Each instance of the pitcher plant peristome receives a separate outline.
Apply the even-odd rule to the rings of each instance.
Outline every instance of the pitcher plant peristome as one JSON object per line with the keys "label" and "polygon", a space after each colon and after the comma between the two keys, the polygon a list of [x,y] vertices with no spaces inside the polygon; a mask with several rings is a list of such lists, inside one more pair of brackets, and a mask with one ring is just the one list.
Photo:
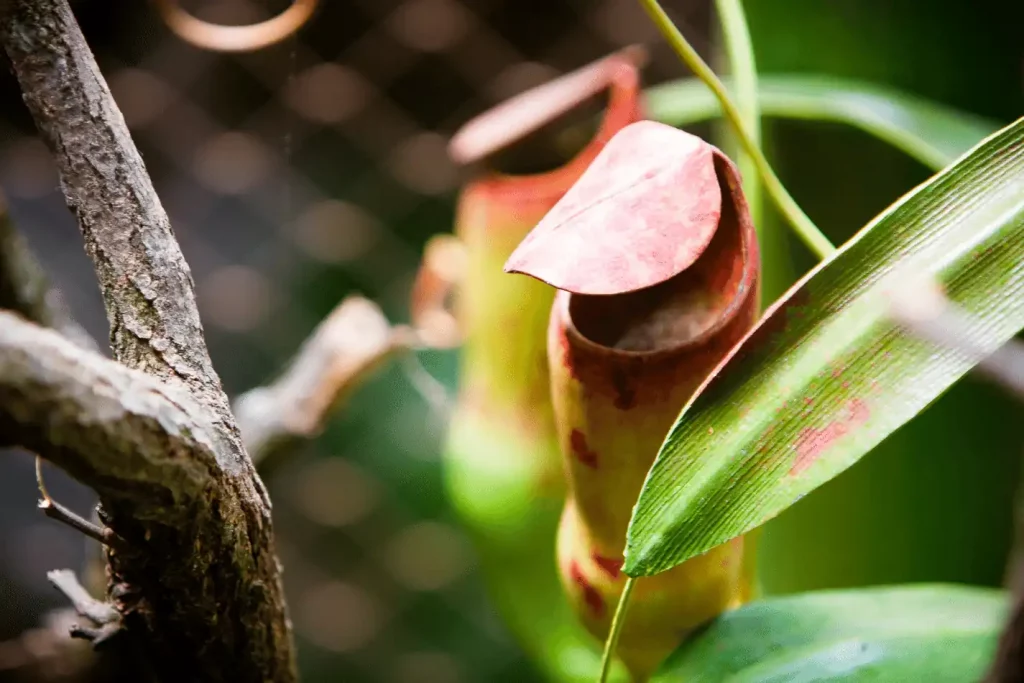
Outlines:
{"label": "pitcher plant peristome", "polygon": [[[528,274],[559,289],[550,314],[548,345],[553,406],[569,489],[558,535],[558,565],[564,588],[584,624],[597,638],[605,638],[626,577],[619,572],[630,513],[659,447],[682,406],[722,358],[756,321],[759,280],[757,240],[735,166],[718,149],[696,137],[662,124],[646,121],[630,125],[615,136],[576,184],[544,218],[508,260],[507,271]],[[695,627],[749,599],[754,579],[749,538],[738,538],[659,576],[637,579],[617,650],[636,680],[643,680]]]}
{"label": "pitcher plant peristome", "polygon": [[[591,681],[596,675],[600,653],[573,616],[561,593],[555,568],[554,541],[566,488],[551,405],[546,346],[547,323],[554,293],[548,286],[526,278],[507,278],[502,265],[527,234],[577,180],[616,132],[641,117],[639,70],[642,52],[630,48],[517,96],[468,123],[453,139],[449,151],[457,162],[477,167],[477,173],[459,194],[454,235],[438,236],[431,241],[413,292],[413,324],[438,346],[462,345],[459,394],[451,419],[445,455],[446,486],[451,501],[475,537],[489,590],[507,625],[534,661],[553,681]],[[603,93],[608,97],[596,131],[568,161],[547,172],[516,174],[487,169],[497,153],[515,152],[527,139]]]}

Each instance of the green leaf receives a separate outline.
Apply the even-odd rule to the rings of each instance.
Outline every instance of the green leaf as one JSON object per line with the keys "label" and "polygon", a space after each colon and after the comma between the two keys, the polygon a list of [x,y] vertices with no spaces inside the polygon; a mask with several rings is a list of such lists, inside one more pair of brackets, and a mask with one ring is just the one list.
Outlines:
{"label": "green leaf", "polygon": [[741,683],[790,683],[816,681],[869,681],[873,683],[918,681],[964,683],[979,680],[992,656],[1008,604],[1002,591],[953,585],[920,585],[839,591],[823,591],[756,602],[722,616],[674,652],[661,667],[651,683]]}
{"label": "green leaf", "polygon": [[945,285],[949,297],[975,316],[973,332],[980,348],[995,349],[1024,327],[1024,117],[988,139],[950,167],[915,189],[866,226],[835,254],[801,279],[730,353],[685,408],[665,440],[641,492],[628,530],[624,571],[633,576],[657,574],[761,524],[858,461],[869,450],[919,412],[970,369],[972,360],[906,336],[889,320],[886,288],[892,286],[890,274],[910,271],[929,274]]}
{"label": "green leaf", "polygon": [[[940,170],[1000,126],[995,122],[890,88],[832,76],[760,75],[758,83],[759,100],[763,116],[845,123],[858,128],[891,144],[934,170]],[[645,91],[650,118],[678,127],[713,118],[720,114],[719,105],[711,92],[697,79],[687,79],[656,86]]]}

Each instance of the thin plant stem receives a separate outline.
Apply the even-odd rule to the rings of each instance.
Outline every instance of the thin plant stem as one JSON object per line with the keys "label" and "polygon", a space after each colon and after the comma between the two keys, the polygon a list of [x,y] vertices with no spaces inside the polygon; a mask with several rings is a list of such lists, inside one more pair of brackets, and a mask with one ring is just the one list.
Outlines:
{"label": "thin plant stem", "polygon": [[[747,23],[741,0],[716,0],[716,8],[720,23],[731,75],[735,86],[736,103],[753,143],[761,146],[761,115],[758,94],[758,80],[755,56]],[[760,191],[757,167],[750,154],[744,150],[739,160],[741,174],[745,182],[744,192],[753,215],[757,216],[760,203]],[[760,222],[755,220],[755,227],[760,233],[761,227]]]}
{"label": "thin plant stem", "polygon": [[741,0],[716,0],[717,13],[720,20],[731,72],[736,92],[736,103],[753,143],[760,146],[760,109],[757,92],[758,82],[755,57],[749,30]]}
{"label": "thin plant stem", "polygon": [[[716,8],[730,71],[734,84],[737,107],[755,145],[761,147],[761,115],[758,94],[758,81],[756,61],[747,21],[741,0],[716,0]],[[738,164],[750,213],[759,240],[763,245],[763,218],[762,193],[757,165],[752,156],[745,151],[740,151]],[[758,302],[759,311],[762,305]]]}
{"label": "thin plant stem", "polygon": [[601,662],[601,668],[598,683],[606,683],[609,675],[613,658],[617,647],[630,597],[635,581],[635,577],[627,577],[624,587],[615,611],[608,636],[606,640]]}
{"label": "thin plant stem", "polygon": [[780,211],[791,224],[798,235],[814,253],[823,259],[835,252],[835,248],[803,211],[778,179],[744,121],[739,110],[728,94],[723,84],[673,23],[656,0],[639,0],[659,30],[695,75],[705,83],[717,98],[726,118],[736,131],[743,149],[752,159],[768,193]]}

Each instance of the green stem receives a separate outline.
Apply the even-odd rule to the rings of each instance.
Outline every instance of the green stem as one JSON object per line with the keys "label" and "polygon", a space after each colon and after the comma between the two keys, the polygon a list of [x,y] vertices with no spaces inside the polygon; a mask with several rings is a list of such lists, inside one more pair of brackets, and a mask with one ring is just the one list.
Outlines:
{"label": "green stem", "polygon": [[[761,115],[758,94],[758,81],[756,61],[742,0],[716,0],[716,7],[729,67],[734,83],[737,106],[755,145],[761,147]],[[739,154],[738,164],[750,213],[760,244],[764,245],[761,187],[756,163],[750,154],[744,151]],[[765,265],[762,253],[762,273]],[[758,302],[759,311],[762,305]]]}
{"label": "green stem", "polygon": [[823,259],[834,253],[835,248],[803,211],[782,184],[765,158],[751,132],[745,124],[737,107],[727,93],[723,84],[690,44],[663,10],[657,0],[640,0],[641,4],[648,13],[662,34],[696,76],[702,80],[716,96],[727,119],[734,128],[744,149],[750,156],[768,192],[780,211],[791,224],[798,235],[813,252]]}
{"label": "green stem", "polygon": [[617,647],[629,600],[636,578],[628,576],[614,614],[609,633],[605,643],[598,683],[606,683],[611,667],[612,660]]}
{"label": "green stem", "polygon": [[[735,87],[737,107],[755,145],[760,146],[761,142],[760,107],[758,96],[758,81],[755,56],[750,35],[741,0],[716,0],[716,7],[720,22],[730,70]],[[745,190],[752,213],[755,213],[755,204],[759,203],[759,191],[756,165],[750,154],[744,151],[739,161],[743,177],[747,186]],[[755,224],[759,231],[762,226]]]}

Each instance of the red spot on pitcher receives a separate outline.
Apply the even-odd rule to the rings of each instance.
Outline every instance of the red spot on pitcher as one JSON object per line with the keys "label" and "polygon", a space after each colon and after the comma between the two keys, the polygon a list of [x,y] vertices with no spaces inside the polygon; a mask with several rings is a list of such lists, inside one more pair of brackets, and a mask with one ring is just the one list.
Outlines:
{"label": "red spot on pitcher", "polygon": [[595,551],[592,555],[593,562],[602,570],[612,578],[615,579],[619,577],[623,561],[622,559],[611,558],[603,556]]}
{"label": "red spot on pitcher", "polygon": [[587,579],[583,574],[577,562],[573,561],[570,566],[570,577],[573,582],[580,587],[585,603],[597,617],[602,617],[605,612],[605,604],[603,599],[599,593]]}
{"label": "red spot on pitcher", "polygon": [[573,429],[570,436],[570,444],[572,452],[577,459],[584,465],[593,469],[597,469],[598,465],[598,454],[589,447],[585,434],[577,429]]}

